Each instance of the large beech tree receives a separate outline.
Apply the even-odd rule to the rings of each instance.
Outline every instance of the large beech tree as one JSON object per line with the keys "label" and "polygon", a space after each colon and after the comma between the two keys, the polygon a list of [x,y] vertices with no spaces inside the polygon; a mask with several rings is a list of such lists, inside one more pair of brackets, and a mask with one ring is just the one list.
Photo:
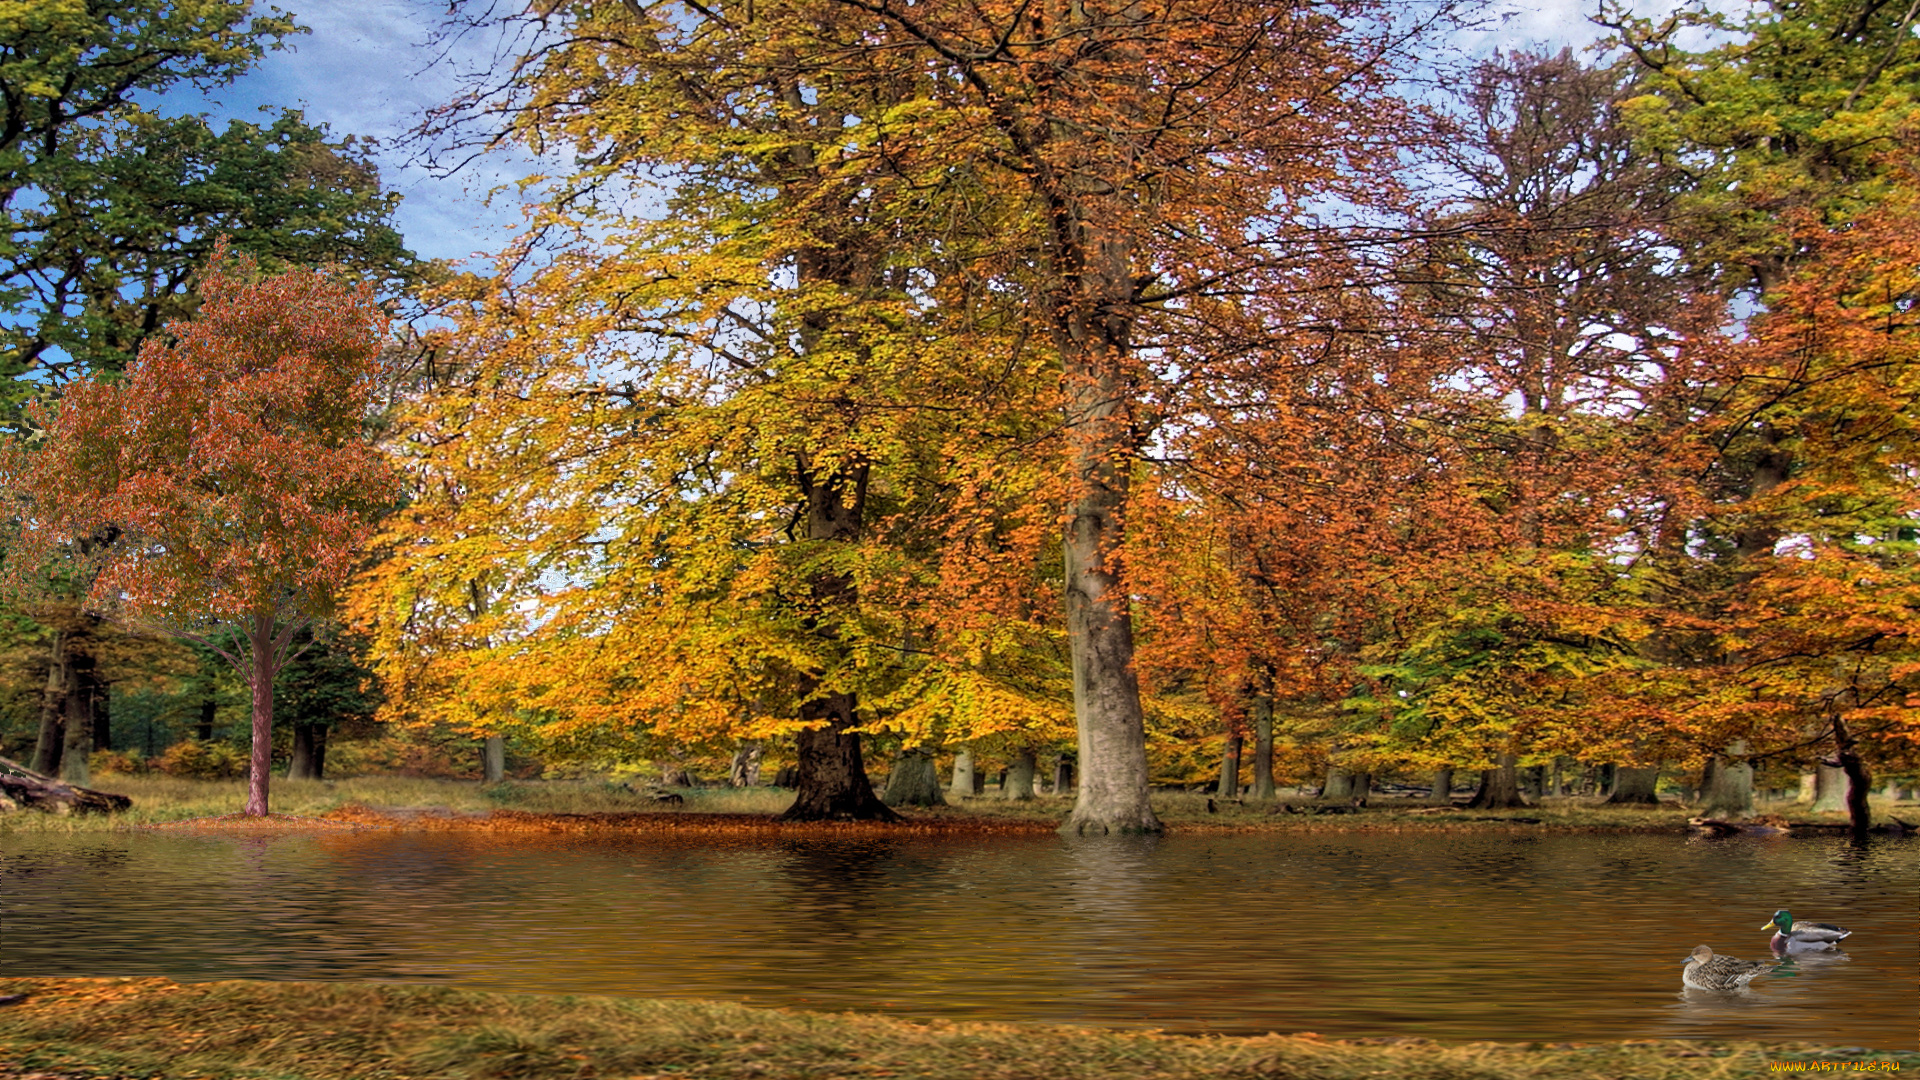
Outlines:
{"label": "large beech tree", "polygon": [[[123,383],[87,378],[71,383],[55,407],[36,403],[30,416],[46,433],[34,446],[9,451],[1,474],[21,525],[7,558],[8,584],[16,591],[35,587],[50,562],[65,562],[88,586],[86,605],[111,617],[206,645],[229,662],[251,688],[253,705],[249,815],[266,815],[274,675],[287,660],[299,629],[328,615],[364,544],[397,493],[391,468],[367,441],[367,422],[386,321],[369,286],[348,287],[314,271],[290,271],[255,281],[252,265],[222,247],[199,279],[204,304],[192,321],[170,323],[171,342],[149,341]],[[224,625],[239,632],[225,641],[210,632]]]}

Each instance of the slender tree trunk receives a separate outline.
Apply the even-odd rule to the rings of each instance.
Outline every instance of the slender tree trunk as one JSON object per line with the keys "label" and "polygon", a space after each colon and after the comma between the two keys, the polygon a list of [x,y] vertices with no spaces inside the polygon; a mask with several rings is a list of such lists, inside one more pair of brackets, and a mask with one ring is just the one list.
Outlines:
{"label": "slender tree trunk", "polygon": [[326,755],[330,734],[330,724],[321,723],[314,725],[312,757],[312,780],[325,780]]}
{"label": "slender tree trunk", "polygon": [[267,817],[273,710],[273,685],[278,644],[275,639],[273,617],[268,614],[254,614],[250,636],[251,656],[250,684],[252,709],[249,790],[244,813],[249,816]]}
{"label": "slender tree trunk", "polygon": [[1223,798],[1238,798],[1240,790],[1239,768],[1244,736],[1236,733],[1229,735],[1226,741],[1217,792]]}
{"label": "slender tree trunk", "polygon": [[1482,770],[1479,786],[1468,807],[1478,809],[1498,809],[1527,806],[1519,791],[1517,755],[1510,753],[1497,754],[1495,769]]}
{"label": "slender tree trunk", "polygon": [[93,710],[97,687],[95,659],[88,651],[69,648],[64,706],[64,735],[59,778],[70,785],[83,787],[91,782],[89,758],[93,750],[94,719]]}
{"label": "slender tree trunk", "polygon": [[1451,795],[1455,769],[1450,765],[1436,768],[1431,777],[1431,789],[1426,802],[1432,805],[1444,806],[1451,805]]}
{"label": "slender tree trunk", "polygon": [[976,770],[972,750],[963,746],[956,754],[950,791],[956,796],[969,796],[975,793],[976,779]]}
{"label": "slender tree trunk", "polygon": [[1839,765],[1817,764],[1813,779],[1810,812],[1840,812],[1846,810],[1847,775]]}
{"label": "slender tree trunk", "polygon": [[40,702],[40,725],[30,770],[44,776],[54,776],[59,771],[63,754],[64,724],[68,679],[66,632],[56,628],[53,633],[49,671]]}
{"label": "slender tree trunk", "polygon": [[196,738],[200,741],[210,741],[213,737],[213,731],[216,718],[217,702],[212,691],[210,689],[207,698],[202,702],[199,721],[196,726]]}
{"label": "slender tree trunk", "polygon": [[1036,769],[1036,753],[1030,748],[1022,748],[1013,758],[1002,784],[1001,798],[1012,800],[1030,800],[1035,797],[1034,784]]}
{"label": "slender tree trunk", "polygon": [[932,754],[923,748],[905,749],[897,756],[880,800],[888,806],[942,806],[947,804],[942,794]]}
{"label": "slender tree trunk", "polygon": [[1552,760],[1551,773],[1551,787],[1550,792],[1553,797],[1560,798],[1565,797],[1565,783],[1562,757],[1556,755]]}
{"label": "slender tree trunk", "polygon": [[1612,789],[1606,801],[1610,805],[1658,805],[1657,786],[1659,771],[1657,766],[1653,768],[1615,767]]}
{"label": "slender tree trunk", "polygon": [[486,736],[483,741],[483,784],[495,784],[503,782],[505,777],[504,768],[505,761],[504,736],[497,734]]}
{"label": "slender tree trunk", "polygon": [[97,675],[93,681],[92,709],[93,719],[93,741],[95,750],[110,750],[114,748],[111,731],[112,725],[111,694],[112,684],[100,680]]}
{"label": "slender tree trunk", "polygon": [[1273,699],[1261,693],[1254,698],[1251,710],[1255,733],[1252,786],[1251,797],[1257,801],[1272,801],[1275,797],[1275,787],[1273,777]]}

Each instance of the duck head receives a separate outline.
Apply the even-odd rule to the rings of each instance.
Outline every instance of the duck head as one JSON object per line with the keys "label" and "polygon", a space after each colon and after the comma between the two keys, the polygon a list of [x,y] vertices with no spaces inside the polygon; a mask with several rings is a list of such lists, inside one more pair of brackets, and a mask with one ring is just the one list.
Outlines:
{"label": "duck head", "polygon": [[1767,922],[1762,924],[1762,929],[1772,927],[1782,934],[1790,934],[1794,919],[1787,909],[1779,909]]}

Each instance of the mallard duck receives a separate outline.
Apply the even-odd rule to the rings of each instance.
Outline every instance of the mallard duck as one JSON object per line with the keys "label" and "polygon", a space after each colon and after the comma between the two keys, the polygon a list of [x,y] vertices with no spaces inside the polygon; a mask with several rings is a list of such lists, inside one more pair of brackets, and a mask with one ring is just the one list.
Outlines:
{"label": "mallard duck", "polygon": [[1683,985],[1703,990],[1727,991],[1740,989],[1757,976],[1770,972],[1775,965],[1769,962],[1741,960],[1730,956],[1716,956],[1711,948],[1703,944],[1697,947],[1687,959],[1683,974]]}
{"label": "mallard duck", "polygon": [[1771,950],[1777,955],[1834,949],[1837,943],[1850,935],[1853,931],[1827,923],[1796,921],[1788,910],[1780,908],[1762,928],[1773,927],[1775,931],[1770,942]]}

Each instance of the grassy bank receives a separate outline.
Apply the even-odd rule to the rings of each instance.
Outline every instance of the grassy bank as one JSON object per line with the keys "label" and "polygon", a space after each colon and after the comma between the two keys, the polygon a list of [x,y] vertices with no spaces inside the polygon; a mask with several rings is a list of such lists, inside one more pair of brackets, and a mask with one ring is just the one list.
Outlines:
{"label": "grassy bank", "polygon": [[0,993],[27,996],[0,1009],[0,1078],[203,1078],[209,1080],[536,1080],[548,1078],[701,1078],[705,1080],[857,1080],[892,1077],[932,1080],[1279,1080],[1358,1080],[1363,1077],[1471,1080],[1680,1080],[1771,1075],[1773,1062],[1880,1061],[1920,1069],[1920,1056],[1811,1045],[1657,1042],[1588,1045],[1438,1044],[1415,1040],[1337,1041],[1305,1036],[1191,1038],[1026,1025],[906,1022],[883,1017],[760,1010],[711,1001],[495,994],[382,984],[234,982],[179,984],[162,979],[0,979]]}
{"label": "grassy bank", "polygon": [[[471,782],[394,777],[368,777],[331,781],[272,780],[270,805],[276,814],[309,819],[326,817],[395,825],[484,827],[488,818],[523,828],[529,815],[585,815],[610,828],[638,813],[667,817],[649,827],[670,827],[670,817],[711,814],[773,817],[790,805],[792,792],[768,787],[681,789],[684,804],[667,809],[644,792],[601,781],[530,781],[487,786]],[[1607,807],[1595,799],[1549,798],[1537,806],[1496,811],[1435,810],[1416,803],[1375,797],[1364,811],[1331,813],[1298,796],[1269,803],[1232,803],[1182,791],[1154,794],[1155,812],[1174,831],[1488,830],[1679,831],[1691,810],[1672,801],[1657,808]],[[247,798],[243,781],[203,781],[152,774],[104,774],[91,786],[132,797],[132,809],[110,816],[57,816],[31,811],[0,814],[0,830],[82,832],[167,824],[239,813]],[[1017,803],[989,794],[957,800],[947,807],[903,809],[906,817],[933,827],[1005,829],[1056,826],[1071,810],[1071,798],[1045,796]],[[1758,808],[1793,819],[1845,824],[1842,814],[1814,815],[1790,802]],[[1875,818],[1920,819],[1920,806],[1873,801]]]}

